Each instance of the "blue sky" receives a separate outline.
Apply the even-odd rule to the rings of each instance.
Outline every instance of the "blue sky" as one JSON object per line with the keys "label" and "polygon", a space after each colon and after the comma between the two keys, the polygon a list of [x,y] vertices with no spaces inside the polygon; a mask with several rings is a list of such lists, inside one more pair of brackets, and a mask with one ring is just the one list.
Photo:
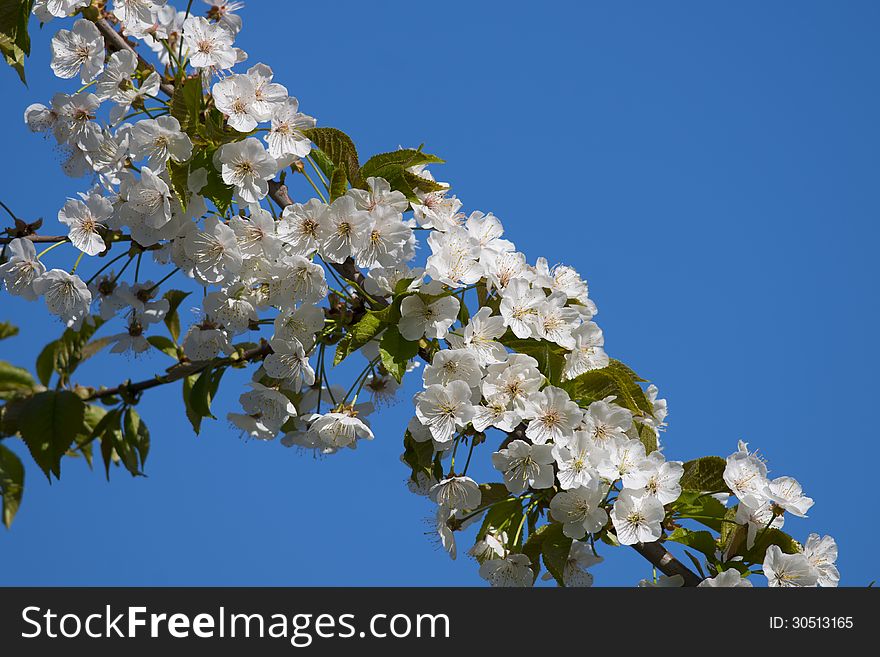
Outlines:
{"label": "blue sky", "polygon": [[[684,460],[706,454],[728,455],[742,438],[768,458],[772,474],[796,476],[816,502],[807,520],[789,518],[785,529],[803,541],[812,530],[838,538],[843,584],[864,585],[876,578],[873,498],[878,459],[874,373],[878,371],[878,201],[880,92],[877,85],[879,5],[853,0],[846,3],[569,2],[552,4],[476,2],[336,4],[331,16],[319,3],[248,3],[240,44],[255,62],[264,60],[319,124],[347,130],[364,156],[419,142],[449,162],[436,170],[471,210],[493,211],[504,221],[508,236],[530,257],[574,265],[588,279],[609,352],[655,383],[669,402],[666,457]],[[110,484],[80,462],[65,462],[62,481],[49,485],[36,467],[29,467],[24,504],[11,532],[0,533],[3,584],[480,585],[473,561],[450,561],[426,536],[430,503],[407,492],[399,457],[414,381],[398,404],[374,417],[375,441],[330,459],[316,460],[274,444],[243,442],[225,421],[207,422],[196,439],[182,413],[179,387],[160,388],[145,396],[140,409],[154,436],[146,479],[116,471]],[[0,71],[5,153],[0,198],[28,220],[43,216],[51,226],[59,208],[84,182],[64,178],[51,144],[27,132],[21,118],[25,106],[77,86],[53,78],[47,64],[55,22],[34,33],[28,89],[8,70]],[[0,317],[22,325],[22,337],[0,343],[0,358],[31,366],[41,346],[61,332],[39,306],[2,295]],[[162,354],[137,360],[105,355],[80,369],[82,382],[109,384],[159,371],[168,364]],[[630,586],[651,571],[631,550],[607,548],[595,583]],[[215,406],[224,413],[235,405],[243,377],[228,376]],[[60,248],[51,266],[70,266]]]}

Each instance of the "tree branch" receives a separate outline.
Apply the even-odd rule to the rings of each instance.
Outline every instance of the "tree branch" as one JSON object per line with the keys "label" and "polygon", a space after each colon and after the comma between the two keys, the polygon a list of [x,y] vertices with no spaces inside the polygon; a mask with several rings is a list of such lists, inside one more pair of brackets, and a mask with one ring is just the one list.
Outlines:
{"label": "tree branch", "polygon": [[165,375],[158,375],[152,378],[133,383],[129,382],[123,383],[111,388],[96,390],[86,397],[85,401],[123,394],[138,394],[146,390],[170,383],[201,372],[207,369],[212,369],[237,363],[261,360],[272,352],[270,345],[264,341],[259,346],[246,351],[236,358],[231,357],[217,358],[211,360],[192,362],[171,367]]}
{"label": "tree branch", "polygon": [[683,577],[685,587],[696,587],[703,579],[691,570],[676,558],[658,541],[653,543],[639,543],[632,546],[637,552],[650,562],[665,575],[670,576],[679,575]]}

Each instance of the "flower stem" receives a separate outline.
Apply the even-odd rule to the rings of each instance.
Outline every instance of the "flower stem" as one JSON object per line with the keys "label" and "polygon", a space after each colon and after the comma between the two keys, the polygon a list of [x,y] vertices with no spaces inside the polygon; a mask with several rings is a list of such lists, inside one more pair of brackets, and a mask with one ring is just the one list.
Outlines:
{"label": "flower stem", "polygon": [[85,254],[85,252],[81,251],[75,262],[71,270],[71,275],[75,274],[76,271],[82,259]]}
{"label": "flower stem", "polygon": [[55,248],[64,244],[68,243],[67,239],[58,242],[50,246],[43,250],[36,256],[38,261],[40,258]]}

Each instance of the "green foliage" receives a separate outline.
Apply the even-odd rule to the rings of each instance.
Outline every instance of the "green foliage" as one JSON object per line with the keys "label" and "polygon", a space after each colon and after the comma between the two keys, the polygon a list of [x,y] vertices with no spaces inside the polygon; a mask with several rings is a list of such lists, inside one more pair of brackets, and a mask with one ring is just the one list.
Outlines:
{"label": "green foliage", "polygon": [[638,431],[639,439],[645,447],[646,455],[658,449],[657,435],[654,428],[646,424],[637,424],[636,425]]}
{"label": "green foliage", "polygon": [[572,543],[572,539],[564,535],[562,523],[552,523],[544,531],[540,546],[540,550],[545,567],[553,576],[559,586],[564,586],[564,572],[568,559]]}
{"label": "green foliage", "polygon": [[382,331],[386,327],[393,316],[393,305],[376,311],[372,310],[366,312],[358,322],[349,328],[347,332],[337,345],[334,357],[334,366],[339,364],[350,354],[356,351],[366,344]]}
{"label": "green foliage", "polygon": [[745,561],[752,563],[763,563],[766,551],[770,546],[775,545],[779,547],[785,554],[795,554],[802,551],[802,546],[788,534],[776,528],[768,528],[767,530],[759,530],[754,546],[744,554]]}
{"label": "green foliage", "polygon": [[347,190],[347,180],[345,170],[343,167],[337,167],[334,170],[330,179],[329,193],[331,202],[342,196],[344,196]]}
{"label": "green foliage", "polygon": [[673,541],[694,549],[702,553],[711,561],[715,561],[715,552],[717,547],[714,536],[708,531],[702,530],[695,531],[682,527],[678,527],[665,540]]}
{"label": "green foliage", "polygon": [[169,308],[164,318],[164,322],[175,344],[178,342],[180,334],[180,327],[178,310],[181,303],[191,293],[178,290],[168,290],[163,296],[169,303]]}
{"label": "green foliage", "polygon": [[497,502],[501,501],[510,497],[510,493],[507,488],[503,483],[494,482],[490,483],[479,484],[479,488],[481,493],[481,507],[489,506]]}
{"label": "green foliage", "polygon": [[360,176],[365,180],[370,177],[378,177],[387,180],[390,184],[392,189],[400,191],[411,201],[417,200],[416,189],[426,192],[439,191],[445,187],[429,179],[406,170],[411,167],[434,163],[443,163],[442,159],[433,155],[423,152],[419,149],[400,149],[392,152],[379,154],[370,158],[360,169]]}
{"label": "green foliage", "polygon": [[548,524],[540,527],[530,533],[522,548],[522,552],[530,559],[530,566],[533,572],[533,583],[540,573],[541,551],[547,529],[552,526]]}
{"label": "green foliage", "polygon": [[190,168],[189,162],[179,163],[172,159],[167,162],[167,168],[171,183],[171,187],[177,198],[180,203],[182,209],[186,210],[189,193],[189,189],[188,185]]}
{"label": "green foliage", "polygon": [[148,428],[134,408],[128,407],[125,412],[123,427],[123,434],[125,443],[131,446],[137,452],[142,470],[146,461],[150,447],[150,436]]}
{"label": "green foliage", "polygon": [[[492,533],[498,534],[502,531],[507,530],[509,542],[514,540],[516,531],[523,519],[523,512],[522,501],[518,498],[505,499],[494,504],[487,510],[482,524],[477,536],[477,540],[483,539],[487,534]],[[510,545],[511,548],[517,548],[517,545]]]}
{"label": "green foliage", "polygon": [[16,454],[0,443],[0,495],[2,495],[2,522],[9,529],[20,505],[24,489],[24,467]]}
{"label": "green foliage", "polygon": [[531,356],[537,360],[539,369],[552,385],[557,385],[561,384],[565,361],[565,351],[562,347],[544,340],[518,339],[509,331],[500,341],[507,347],[513,351]]}
{"label": "green foliage", "polygon": [[573,379],[562,383],[561,387],[567,391],[572,399],[576,401],[582,406],[612,395],[616,397],[616,403],[627,408],[637,414],[643,413],[649,415],[653,414],[653,406],[639,383],[646,382],[627,366],[619,361],[612,359],[609,364],[604,368],[588,371]]}
{"label": "green foliage", "polygon": [[28,371],[10,364],[4,361],[0,361],[0,399],[8,400],[17,396],[28,394],[33,390],[36,384]]}
{"label": "green foliage", "polygon": [[328,180],[332,179],[336,167],[327,155],[319,149],[312,149],[309,156],[323,173]]}
{"label": "green foliage", "polygon": [[17,414],[17,429],[36,463],[51,481],[51,474],[60,479],[60,462],[83,426],[86,405],[77,395],[68,390],[41,392],[22,401]]}
{"label": "green foliage", "polygon": [[19,331],[18,327],[13,325],[8,322],[0,322],[0,340],[6,339],[14,336],[18,335]]}
{"label": "green foliage", "polygon": [[180,122],[181,129],[192,137],[197,137],[200,131],[202,102],[202,79],[198,76],[188,79],[175,88],[174,94],[171,100],[170,114]]}
{"label": "green foliage", "polygon": [[692,519],[720,533],[727,512],[726,507],[715,498],[708,494],[698,491],[684,490],[679,498],[671,504],[671,508],[677,518],[686,519]]}
{"label": "green foliage", "polygon": [[726,466],[726,459],[716,456],[707,456],[689,461],[683,464],[684,471],[680,483],[683,490],[699,491],[716,493],[723,492],[730,492],[723,478],[723,474]]}
{"label": "green foliage", "polygon": [[422,442],[415,441],[408,430],[404,436],[404,451],[403,460],[411,469],[411,481],[418,482],[418,473],[422,473],[428,477],[433,476],[439,479],[442,474],[439,458],[435,456],[433,444],[430,440]]}
{"label": "green foliage", "polygon": [[15,69],[23,83],[26,83],[24,68],[24,60],[30,53],[30,41],[28,31],[28,24],[33,5],[35,0],[4,0],[0,5],[0,49],[8,65]]}
{"label": "green foliage", "polygon": [[418,342],[408,341],[401,336],[396,326],[390,326],[385,331],[380,342],[379,349],[382,364],[385,368],[399,383],[406,371],[407,363],[418,354],[419,348]]}
{"label": "green foliage", "polygon": [[78,331],[71,328],[66,329],[60,338],[47,344],[38,356],[36,363],[36,370],[38,377],[43,385],[49,385],[53,372],[59,374],[59,383],[64,384],[69,383],[70,378],[80,364],[97,353],[110,342],[108,337],[90,341],[95,332],[104,324],[104,320],[94,315],[90,321],[86,321]]}
{"label": "green foliage", "polygon": [[377,177],[387,180],[398,170],[410,167],[445,162],[441,158],[424,152],[419,149],[400,149],[393,151],[376,155],[372,157],[361,167],[360,171],[362,178]]}
{"label": "green foliage", "polygon": [[[333,164],[334,168],[341,168],[347,179],[353,187],[364,187],[360,171],[357,149],[350,137],[340,130],[329,127],[317,127],[304,130],[303,134],[309,138],[323,155],[317,155],[313,149],[312,153],[318,163],[328,160]],[[325,173],[332,178],[332,172],[328,173],[325,169]]]}
{"label": "green foliage", "polygon": [[92,437],[100,440],[102,456],[108,481],[111,463],[120,463],[127,469],[132,476],[143,476],[143,466],[149,451],[150,442],[149,431],[135,410],[130,407],[113,409],[107,412],[95,427],[92,433]]}
{"label": "green foliage", "polygon": [[220,111],[215,108],[210,108],[206,114],[204,123],[201,127],[200,134],[203,139],[213,146],[218,147],[228,143],[237,142],[254,135],[257,131],[241,132],[228,126],[226,118]]}
{"label": "green foliage", "polygon": [[233,197],[233,188],[224,182],[220,172],[214,167],[213,158],[218,147],[212,146],[206,146],[195,150],[189,165],[189,171],[194,172],[200,169],[205,169],[207,173],[207,182],[199,193],[214,204],[221,214],[226,214],[231,205]]}
{"label": "green foliage", "polygon": [[201,372],[183,379],[183,396],[187,416],[191,423],[196,434],[200,433],[202,418],[216,419],[211,410],[211,403],[218,389],[222,377],[226,370],[225,366],[213,369],[209,368]]}

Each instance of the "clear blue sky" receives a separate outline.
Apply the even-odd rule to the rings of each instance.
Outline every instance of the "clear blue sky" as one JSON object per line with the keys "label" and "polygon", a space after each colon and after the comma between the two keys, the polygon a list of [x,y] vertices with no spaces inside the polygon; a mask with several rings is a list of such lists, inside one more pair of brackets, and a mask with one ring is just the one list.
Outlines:
{"label": "clear blue sky", "polygon": [[[563,2],[336,3],[331,13],[319,3],[248,3],[240,44],[255,62],[264,60],[318,122],[349,131],[364,155],[420,143],[449,162],[436,172],[451,183],[467,208],[495,212],[505,223],[507,234],[533,260],[540,255],[578,267],[590,284],[609,352],[658,384],[670,407],[667,458],[731,453],[740,437],[761,450],[775,475],[795,475],[817,502],[807,520],[790,519],[785,528],[802,541],[811,530],[834,535],[839,543],[842,584],[864,585],[876,577],[877,404],[878,236],[880,6],[875,2],[692,2]],[[120,469],[109,484],[81,462],[65,462],[62,481],[49,485],[36,467],[29,467],[25,500],[11,532],[0,532],[2,584],[463,585],[480,584],[473,561],[452,562],[425,537],[431,504],[405,490],[400,436],[412,409],[407,395],[372,421],[377,439],[353,452],[318,461],[273,444],[242,442],[224,421],[207,422],[199,439],[192,436],[176,387],[148,393],[141,409],[154,437],[146,478],[133,479]],[[0,71],[5,149],[0,198],[26,218],[45,217],[50,226],[66,197],[83,186],[61,175],[51,144],[27,132],[20,116],[29,102],[47,102],[54,90],[76,88],[52,77],[47,65],[55,22],[34,33],[28,89],[8,70]],[[0,317],[23,325],[23,337],[0,343],[0,358],[31,366],[41,346],[60,332],[41,307],[2,295]],[[108,383],[161,370],[169,362],[159,354],[136,361],[108,355],[80,369],[84,383]],[[607,549],[595,583],[630,586],[651,571],[632,551]],[[232,408],[242,388],[232,375],[225,380],[217,409]],[[69,267],[64,254],[51,263]]]}

